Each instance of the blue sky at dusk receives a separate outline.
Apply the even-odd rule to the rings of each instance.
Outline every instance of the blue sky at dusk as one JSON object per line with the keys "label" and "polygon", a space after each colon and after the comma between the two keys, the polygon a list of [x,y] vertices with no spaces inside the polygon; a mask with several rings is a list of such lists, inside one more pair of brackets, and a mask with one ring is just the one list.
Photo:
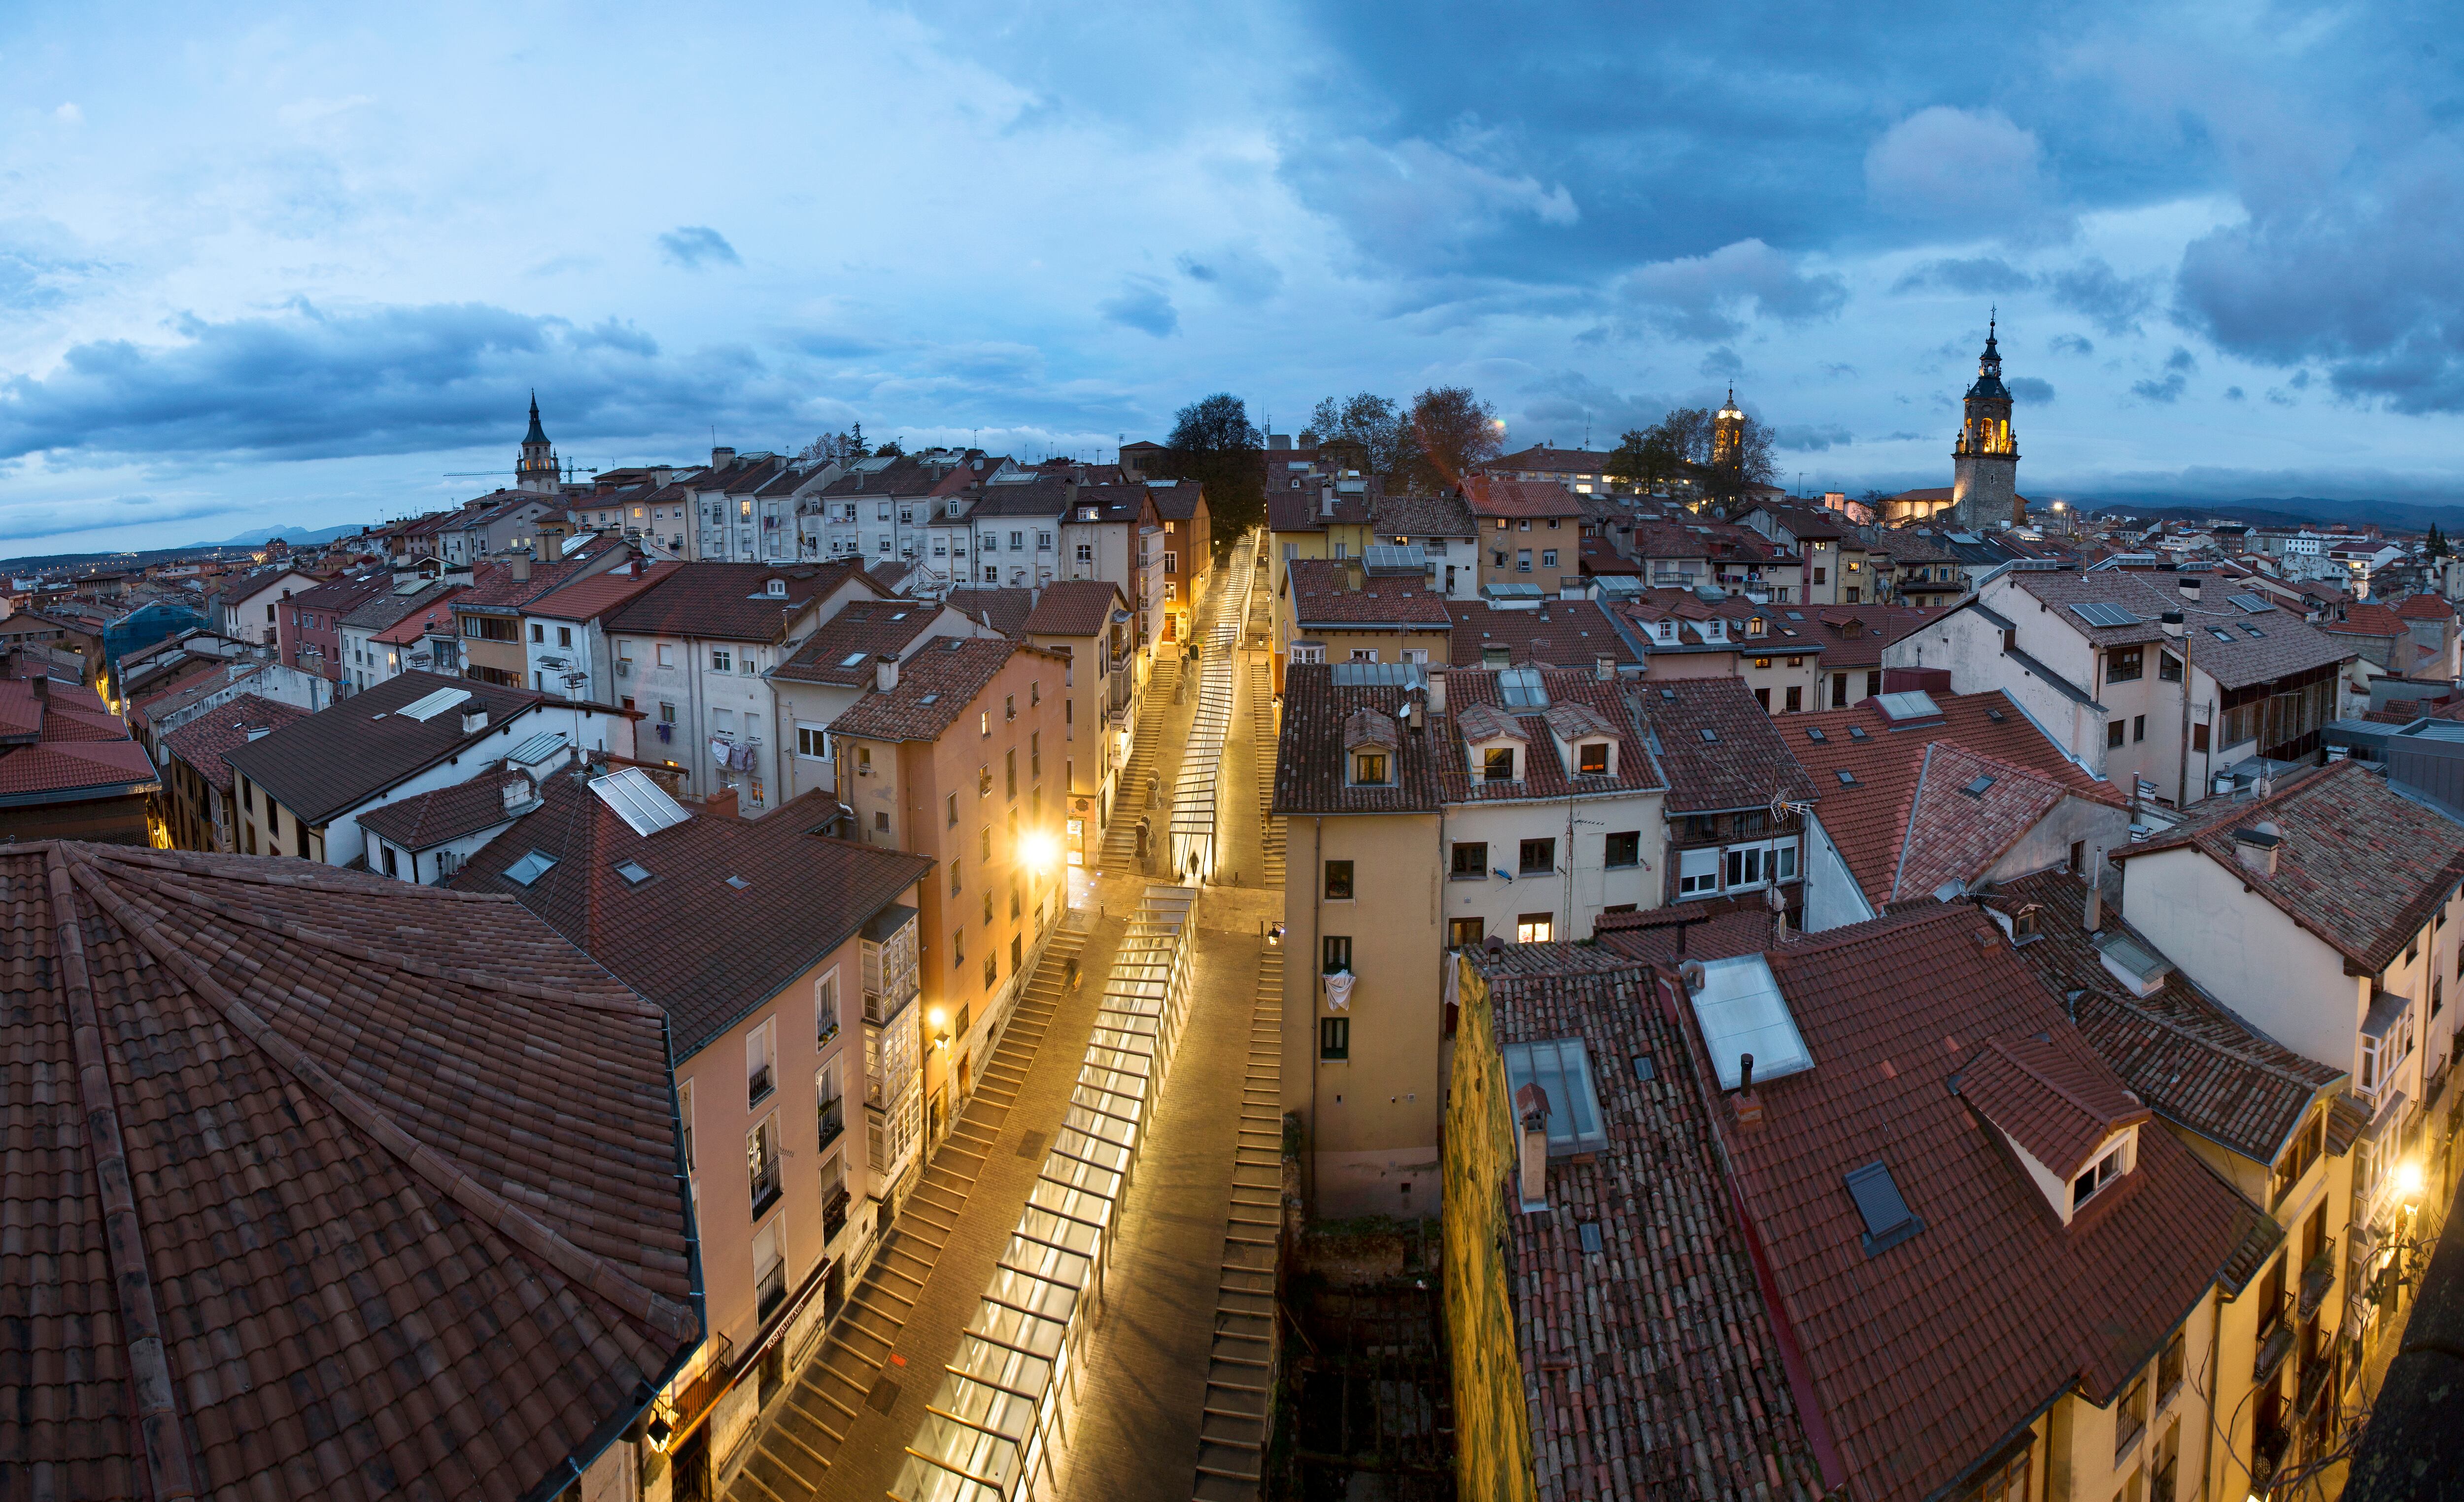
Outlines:
{"label": "blue sky at dusk", "polygon": [[871,436],[1107,457],[1120,435],[1160,437],[1177,405],[1225,388],[1289,431],[1320,396],[1470,384],[1507,418],[1511,442],[1595,440],[1735,387],[1782,439],[1784,478],[1846,489],[1947,483],[1957,400],[1996,301],[2029,495],[2324,496],[2464,501],[2464,49],[2430,7],[2195,6],[1785,8],[1143,4],[737,7],[501,6],[382,14],[354,8],[29,7],[1,14],[0,553],[165,545],[264,526],[383,519],[475,495],[511,465],[532,387],[561,453],[588,469],[801,444],[857,420]]}

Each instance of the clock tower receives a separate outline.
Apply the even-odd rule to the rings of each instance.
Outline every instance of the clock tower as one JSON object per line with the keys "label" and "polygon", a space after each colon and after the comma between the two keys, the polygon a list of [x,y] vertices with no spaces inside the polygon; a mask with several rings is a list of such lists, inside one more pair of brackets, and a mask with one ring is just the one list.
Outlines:
{"label": "clock tower", "polygon": [[2003,383],[1993,320],[1989,318],[1989,336],[1979,360],[1978,375],[1965,396],[1965,419],[1955,443],[1951,510],[1958,525],[1970,529],[2024,522],[2024,504],[2016,497],[2015,470],[2019,456],[2012,425],[2013,397]]}

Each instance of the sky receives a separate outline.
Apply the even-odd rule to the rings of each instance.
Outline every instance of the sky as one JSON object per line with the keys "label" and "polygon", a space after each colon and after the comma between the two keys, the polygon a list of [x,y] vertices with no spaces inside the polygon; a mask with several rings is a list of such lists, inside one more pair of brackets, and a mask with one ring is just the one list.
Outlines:
{"label": "sky", "polygon": [[1123,436],[1162,438],[1180,405],[1226,389],[1286,432],[1322,397],[1469,385],[1507,421],[1509,443],[1606,446],[1672,407],[1736,398],[1776,431],[1785,482],[1851,491],[1947,482],[1961,396],[1994,307],[2029,496],[2464,499],[2464,52],[2442,9],[2406,5],[1794,6],[957,3],[913,5],[343,7],[111,5],[0,11],[0,556],[143,547],[412,515],[508,483],[533,388],[561,456],[588,470],[801,445],[857,421],[870,437],[1106,458]]}

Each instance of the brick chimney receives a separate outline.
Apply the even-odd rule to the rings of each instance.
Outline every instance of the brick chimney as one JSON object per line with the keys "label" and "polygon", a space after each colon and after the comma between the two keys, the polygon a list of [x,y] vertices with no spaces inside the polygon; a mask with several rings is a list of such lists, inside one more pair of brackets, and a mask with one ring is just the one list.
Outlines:
{"label": "brick chimney", "polygon": [[737,789],[730,787],[713,792],[704,799],[703,811],[708,817],[735,819],[739,818],[738,796]]}
{"label": "brick chimney", "polygon": [[1753,1055],[1749,1052],[1740,1055],[1740,1088],[1731,1100],[1737,1125],[1742,1129],[1749,1130],[1759,1127],[1763,1119],[1763,1107],[1752,1089]]}
{"label": "brick chimney", "polygon": [[1527,1084],[1516,1093],[1515,1104],[1520,1126],[1518,1162],[1518,1175],[1523,1204],[1528,1208],[1545,1206],[1547,1201],[1546,1165],[1548,1148],[1547,1124],[1551,1111],[1547,1092],[1535,1082]]}

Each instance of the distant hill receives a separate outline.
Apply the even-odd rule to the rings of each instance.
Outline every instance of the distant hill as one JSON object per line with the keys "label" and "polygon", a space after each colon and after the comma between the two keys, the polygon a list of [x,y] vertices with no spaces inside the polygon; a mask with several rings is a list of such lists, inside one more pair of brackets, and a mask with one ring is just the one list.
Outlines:
{"label": "distant hill", "polygon": [[283,526],[252,530],[217,541],[185,544],[192,548],[256,545],[277,537],[294,546],[319,544],[347,537],[355,536],[365,530],[367,523],[350,523],[319,530],[292,526]]}
{"label": "distant hill", "polygon": [[2207,501],[2173,496],[2150,496],[2144,498],[2100,500],[2081,504],[2090,515],[2126,515],[2151,519],[2186,520],[2229,519],[2255,525],[2300,527],[2337,522],[2368,523],[2401,531],[2426,531],[2432,522],[2451,533],[2464,527],[2464,506],[2425,504],[2390,500],[2305,497],[2254,497],[2232,501]]}

